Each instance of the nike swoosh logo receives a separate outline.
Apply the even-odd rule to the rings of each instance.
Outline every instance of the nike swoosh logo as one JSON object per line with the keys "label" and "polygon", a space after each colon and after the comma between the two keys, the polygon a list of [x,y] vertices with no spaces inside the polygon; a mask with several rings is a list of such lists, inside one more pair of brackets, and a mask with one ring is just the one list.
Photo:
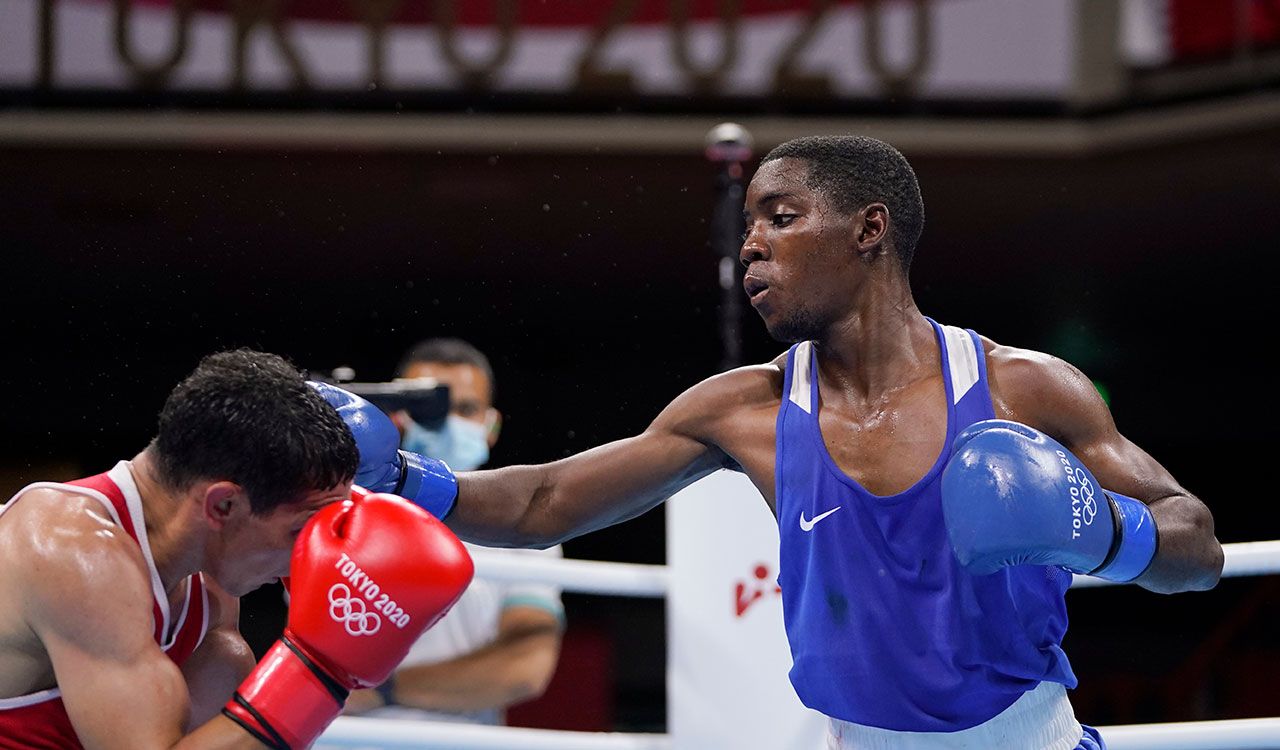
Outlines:
{"label": "nike swoosh logo", "polygon": [[843,506],[838,506],[817,516],[810,520],[806,520],[804,512],[802,511],[799,521],[800,528],[805,532],[811,531],[817,523],[839,510]]}

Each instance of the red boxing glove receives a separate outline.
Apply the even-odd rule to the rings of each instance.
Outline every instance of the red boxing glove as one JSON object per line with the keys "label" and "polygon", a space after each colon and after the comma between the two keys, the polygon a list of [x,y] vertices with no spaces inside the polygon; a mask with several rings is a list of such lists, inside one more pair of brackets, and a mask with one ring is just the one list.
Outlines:
{"label": "red boxing glove", "polygon": [[270,747],[288,750],[309,746],[340,713],[350,689],[378,685],[388,677],[420,635],[449,610],[469,584],[475,568],[464,546],[438,519],[402,498],[384,494],[364,495],[362,490],[349,501],[324,507],[307,524],[296,542],[291,564],[290,613],[284,635],[264,657],[224,709],[224,713]]}

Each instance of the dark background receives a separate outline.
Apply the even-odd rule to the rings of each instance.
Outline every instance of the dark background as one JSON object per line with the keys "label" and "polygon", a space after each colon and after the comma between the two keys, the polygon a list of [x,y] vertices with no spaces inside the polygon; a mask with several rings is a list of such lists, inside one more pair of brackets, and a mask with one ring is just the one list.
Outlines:
{"label": "dark background", "polygon": [[[645,156],[254,150],[227,143],[194,149],[0,148],[0,248],[7,262],[0,283],[5,337],[3,467],[6,494],[27,482],[101,471],[145,446],[166,392],[208,352],[235,346],[262,347],[318,371],[349,364],[363,381],[388,378],[402,350],[422,337],[458,334],[492,356],[506,428],[491,465],[550,460],[640,431],[677,393],[715,372],[720,359],[716,259],[707,246],[714,174],[693,143],[686,154]],[[1277,130],[1069,158],[963,158],[907,153],[921,178],[928,218],[912,276],[921,310],[942,322],[973,328],[1001,343],[1046,350],[1071,360],[1107,389],[1121,431],[1151,452],[1212,507],[1222,542],[1280,539],[1280,519],[1269,483],[1277,414],[1270,357],[1277,344],[1271,317],[1277,292],[1273,259],[1280,236],[1280,134]],[[1072,626],[1066,647],[1083,682],[1073,697],[1080,718],[1098,724],[1280,714],[1280,656],[1277,578],[1227,580],[1212,592],[1162,597],[1132,587],[1071,593]],[[661,602],[568,595],[567,653],[583,642],[606,668],[611,723],[619,728],[662,729],[665,722],[663,616]],[[634,521],[565,544],[570,557],[661,563],[665,559],[662,509]],[[257,645],[273,635],[272,595],[248,600],[245,627]],[[747,361],[766,360],[781,351],[747,308],[744,326]]]}

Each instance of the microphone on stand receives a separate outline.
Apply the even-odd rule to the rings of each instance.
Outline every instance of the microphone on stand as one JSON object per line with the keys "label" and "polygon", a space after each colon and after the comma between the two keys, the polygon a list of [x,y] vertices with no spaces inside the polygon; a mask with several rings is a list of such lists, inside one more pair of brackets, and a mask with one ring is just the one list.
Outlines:
{"label": "microphone on stand", "polygon": [[751,159],[753,141],[749,132],[739,124],[726,122],[713,127],[705,138],[705,155],[717,168],[715,183],[715,201],[710,224],[710,246],[719,259],[719,284],[722,292],[719,310],[719,323],[722,346],[721,371],[742,365],[742,347],[740,321],[743,304],[742,270],[738,259],[744,225],[742,214],[745,191],[745,163]]}

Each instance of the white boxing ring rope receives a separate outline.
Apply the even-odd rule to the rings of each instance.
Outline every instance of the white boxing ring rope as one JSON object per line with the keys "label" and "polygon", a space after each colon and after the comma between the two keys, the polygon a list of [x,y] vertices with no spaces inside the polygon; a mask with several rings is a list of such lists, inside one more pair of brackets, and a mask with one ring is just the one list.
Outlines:
{"label": "white boxing ring rope", "polygon": [[[338,718],[320,740],[326,748],[361,748],[368,747],[425,750],[671,750],[672,737],[661,734],[577,732],[346,717]],[[670,570],[665,566],[554,559],[512,559],[475,555],[477,577],[508,582],[550,582],[569,592],[642,597],[665,597],[670,587]],[[1110,750],[1280,750],[1280,717],[1255,719],[1151,724],[1099,727]],[[1280,573],[1280,540],[1224,545],[1225,561],[1222,577],[1240,577]],[[1076,575],[1072,588],[1103,586],[1111,582]]]}
{"label": "white boxing ring rope", "polygon": [[593,561],[546,557],[494,555],[484,556],[482,547],[479,554],[473,554],[477,577],[507,583],[551,583],[567,591],[578,593],[661,598],[667,595],[670,585],[670,571],[667,566]]}
{"label": "white boxing ring rope", "polygon": [[[579,593],[643,597],[666,597],[670,583],[670,572],[667,566],[550,558],[513,558],[506,556],[486,556],[482,553],[474,556],[477,577],[510,583],[542,582],[555,584],[564,590]],[[1280,541],[1265,541],[1224,545],[1225,561],[1222,577],[1240,577],[1280,573]],[[1087,576],[1075,576],[1072,587],[1077,588],[1116,585],[1112,582]]]}
{"label": "white boxing ring rope", "polygon": [[325,748],[361,748],[431,750],[671,750],[671,736],[663,734],[607,733],[545,730],[510,727],[351,717],[341,717],[336,720],[320,739]]}

